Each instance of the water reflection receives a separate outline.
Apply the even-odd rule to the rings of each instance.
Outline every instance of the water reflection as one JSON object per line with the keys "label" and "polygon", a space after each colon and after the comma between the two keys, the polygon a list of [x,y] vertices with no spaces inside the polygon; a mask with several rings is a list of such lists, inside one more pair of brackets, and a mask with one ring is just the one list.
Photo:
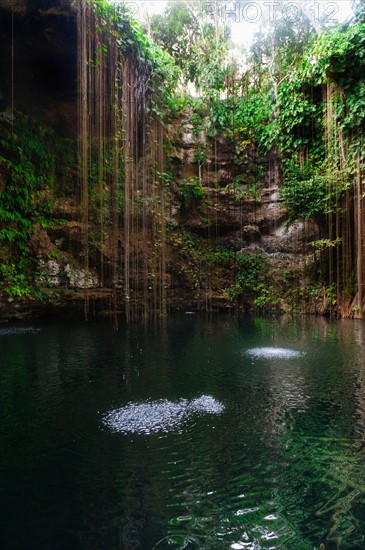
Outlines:
{"label": "water reflection", "polygon": [[[340,548],[344,550],[365,550],[365,455],[364,451],[365,339],[364,322],[330,322],[324,318],[234,320],[228,317],[209,318],[181,315],[160,328],[126,327],[117,334],[102,324],[47,327],[42,329],[42,338],[21,334],[1,339],[0,387],[2,409],[0,467],[4,475],[0,487],[4,510],[0,546],[6,548],[48,550],[52,548],[99,550],[134,548],[146,550],[170,548],[313,550]],[[263,357],[244,354],[242,350],[269,349],[295,352],[294,356]],[[100,419],[115,421],[123,436],[114,434],[112,425],[100,430]]]}

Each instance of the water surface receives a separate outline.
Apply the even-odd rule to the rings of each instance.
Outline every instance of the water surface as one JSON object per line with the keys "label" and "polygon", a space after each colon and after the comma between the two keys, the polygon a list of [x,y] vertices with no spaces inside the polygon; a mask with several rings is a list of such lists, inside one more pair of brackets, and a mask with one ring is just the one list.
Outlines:
{"label": "water surface", "polygon": [[183,315],[171,318],[160,327],[136,325],[113,334],[109,322],[8,327],[0,329],[0,399],[1,407],[0,492],[1,512],[0,547],[7,550],[138,549],[289,549],[302,550],[327,549],[365,550],[365,324],[359,320],[333,323],[321,318],[236,320],[222,315],[211,319],[198,315]]}

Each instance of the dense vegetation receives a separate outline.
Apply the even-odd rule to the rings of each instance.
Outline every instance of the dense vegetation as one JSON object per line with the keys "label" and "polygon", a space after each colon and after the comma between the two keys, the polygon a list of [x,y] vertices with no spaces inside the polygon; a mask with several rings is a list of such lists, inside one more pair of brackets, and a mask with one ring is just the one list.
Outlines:
{"label": "dense vegetation", "polygon": [[[233,161],[242,167],[242,179],[247,184],[260,184],[260,166],[250,173],[248,158],[254,146],[262,157],[277,150],[280,162],[281,197],[288,211],[288,224],[300,222],[316,224],[321,237],[310,244],[316,255],[316,263],[311,273],[313,296],[320,292],[328,298],[332,310],[336,305],[338,314],[360,313],[363,309],[364,263],[364,239],[363,182],[364,160],[362,142],[365,111],[365,84],[363,79],[365,58],[365,28],[361,5],[351,22],[335,27],[321,28],[308,17],[303,17],[297,25],[282,16],[259,33],[245,59],[245,69],[239,68],[237,61],[230,58],[228,31],[219,24],[202,26],[197,25],[199,5],[195,3],[170,3],[164,18],[156,17],[152,24],[156,39],[173,54],[182,71],[184,81],[192,81],[199,93],[198,98],[190,99],[193,109],[193,119],[196,130],[211,137],[222,136],[235,142],[237,155]],[[321,291],[315,288],[315,280],[320,281]],[[191,37],[192,46],[188,48],[185,42]],[[203,149],[199,155],[204,159]]]}
{"label": "dense vegetation", "polygon": [[[102,283],[113,286],[115,304],[118,289],[124,287],[124,301],[128,306],[132,292],[147,304],[152,290],[156,308],[166,311],[167,272],[184,280],[194,299],[208,302],[221,287],[226,304],[242,303],[277,309],[284,299],[287,308],[306,309],[322,303],[322,311],[362,316],[364,307],[364,156],[362,144],[365,110],[365,25],[361,5],[350,23],[327,28],[305,16],[296,24],[280,16],[273,22],[264,21],[249,51],[232,55],[229,20],[224,25],[215,13],[203,15],[204,3],[193,1],[170,1],[164,15],[151,17],[144,28],[128,15],[128,8],[99,0],[83,2],[78,24],[81,141],[61,139],[25,114],[16,113],[11,123],[3,123],[0,158],[4,179],[0,202],[1,290],[12,297],[44,292],[44,263],[29,248],[35,233],[66,222],[55,215],[54,204],[58,198],[74,194],[77,156],[80,167],[80,255],[85,273],[95,268]],[[302,223],[308,236],[305,249],[307,261],[301,277],[296,269],[283,269],[272,264],[267,256],[222,245],[217,237],[204,240],[185,227],[186,214],[193,211],[202,218],[208,236],[213,233],[214,215],[208,187],[219,190],[221,186],[217,173],[209,186],[204,179],[211,152],[222,138],[233,150],[231,161],[237,174],[225,188],[234,194],[236,202],[261,202],[260,189],[266,184],[279,185],[281,199],[287,210],[287,225]],[[171,164],[169,155],[174,145],[163,127],[182,119],[192,121],[196,173],[183,179]],[[171,204],[178,208],[180,218],[172,221],[169,212]],[[60,158],[66,159],[62,170],[58,168]],[[51,258],[58,252],[51,248],[47,253]],[[133,101],[133,108],[124,107]]]}

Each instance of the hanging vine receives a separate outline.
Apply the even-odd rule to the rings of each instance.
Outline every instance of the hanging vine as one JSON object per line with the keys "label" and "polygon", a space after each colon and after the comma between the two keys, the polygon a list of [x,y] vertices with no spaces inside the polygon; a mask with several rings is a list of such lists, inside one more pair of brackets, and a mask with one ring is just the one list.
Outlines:
{"label": "hanging vine", "polygon": [[[137,23],[129,19],[123,7],[112,8],[107,2],[82,0],[77,7],[78,34],[80,190],[80,201],[82,232],[81,247],[84,260],[84,313],[86,319],[89,311],[88,286],[91,267],[97,268],[99,280],[112,287],[111,307],[114,313],[114,325],[117,329],[117,311],[123,306],[128,321],[142,309],[144,315],[162,315],[166,312],[165,281],[166,258],[165,243],[165,204],[163,180],[164,166],[164,135],[160,117],[171,88],[174,71],[169,57],[147,40]],[[98,228],[96,249],[100,251],[98,259],[90,257],[91,221],[95,233],[95,220]],[[153,87],[158,85],[160,94]]]}

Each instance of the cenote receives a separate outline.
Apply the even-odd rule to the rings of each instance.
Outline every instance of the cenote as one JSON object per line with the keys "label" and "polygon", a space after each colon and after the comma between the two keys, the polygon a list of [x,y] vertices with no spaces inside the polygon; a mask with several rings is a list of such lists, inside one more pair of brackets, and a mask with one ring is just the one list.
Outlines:
{"label": "cenote", "polygon": [[109,321],[8,327],[0,329],[2,423],[1,428],[1,549],[63,549],[297,549],[365,549],[365,326],[362,320],[330,322],[325,318],[235,319],[230,316],[174,315],[159,326],[138,324],[112,332]]}
{"label": "cenote", "polygon": [[359,0],[335,2],[207,2],[199,0],[134,1],[114,0],[0,0],[0,524],[0,550],[365,550],[365,3]]}

